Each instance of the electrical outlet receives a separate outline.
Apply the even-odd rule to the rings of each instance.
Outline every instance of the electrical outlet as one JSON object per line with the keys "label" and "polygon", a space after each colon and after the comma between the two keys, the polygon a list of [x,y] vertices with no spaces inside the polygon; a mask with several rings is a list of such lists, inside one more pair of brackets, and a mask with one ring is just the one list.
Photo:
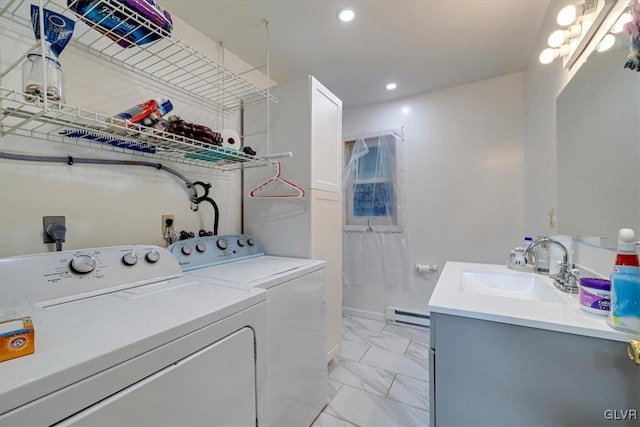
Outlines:
{"label": "electrical outlet", "polygon": [[[162,215],[162,224],[161,231],[164,236],[164,232],[165,234],[167,220],[171,220],[175,221],[174,216],[173,214],[168,214],[166,215]],[[175,226],[175,222],[174,221],[173,226]]]}
{"label": "electrical outlet", "polygon": [[43,216],[43,243],[54,243],[54,241],[51,237],[46,231],[48,226],[53,224],[57,224],[61,225],[66,226],[65,221],[65,216]]}

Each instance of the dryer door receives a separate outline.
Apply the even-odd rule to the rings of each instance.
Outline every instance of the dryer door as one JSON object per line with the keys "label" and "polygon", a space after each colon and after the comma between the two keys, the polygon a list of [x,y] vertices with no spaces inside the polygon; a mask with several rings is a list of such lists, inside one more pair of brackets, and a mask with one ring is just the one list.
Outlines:
{"label": "dryer door", "polygon": [[193,354],[136,383],[64,421],[58,425],[89,426],[179,426],[223,425],[228,426],[256,426],[256,391],[254,345],[254,334],[250,328],[246,327],[208,346]]}

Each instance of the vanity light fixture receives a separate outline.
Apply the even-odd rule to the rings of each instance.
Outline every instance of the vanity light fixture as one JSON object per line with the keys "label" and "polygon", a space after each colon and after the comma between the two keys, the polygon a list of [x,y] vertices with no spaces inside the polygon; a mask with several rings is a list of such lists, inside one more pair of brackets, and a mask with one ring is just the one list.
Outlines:
{"label": "vanity light fixture", "polygon": [[397,84],[392,82],[390,83],[389,83],[385,86],[386,90],[393,90],[397,88]]}
{"label": "vanity light fixture", "polygon": [[623,31],[623,26],[627,23],[632,21],[632,17],[630,13],[626,12],[625,12],[619,18],[611,29],[611,33],[617,34]]}
{"label": "vanity light fixture", "polygon": [[559,29],[555,31],[549,36],[548,41],[548,46],[554,48],[558,48],[570,40],[580,36],[582,29],[580,23],[575,25],[571,25],[568,29]]}
{"label": "vanity light fixture", "polygon": [[564,7],[560,11],[557,16],[557,21],[558,25],[563,26],[568,26],[574,23],[583,10],[583,8],[581,5],[577,6],[572,4]]}
{"label": "vanity light fixture", "polygon": [[569,45],[564,44],[558,48],[548,48],[542,51],[539,57],[539,61],[543,64],[548,64],[552,62],[557,58],[569,54],[570,49]]}
{"label": "vanity light fixture", "polygon": [[615,44],[616,38],[613,34],[609,33],[604,37],[603,38],[596,49],[599,52],[604,52],[608,50]]}
{"label": "vanity light fixture", "polygon": [[340,21],[345,22],[349,22],[353,20],[355,16],[355,12],[351,9],[343,9],[338,12],[337,16]]}
{"label": "vanity light fixture", "polygon": [[573,62],[572,58],[578,50],[583,48],[584,41],[582,40],[588,33],[593,21],[589,16],[597,12],[604,2],[603,0],[584,0],[578,1],[572,0],[571,3],[565,6],[558,12],[556,22],[561,28],[553,32],[549,37],[547,42],[550,49],[546,49],[540,54],[539,59],[541,63],[548,64],[558,57],[564,57],[563,62],[565,67],[571,66]]}

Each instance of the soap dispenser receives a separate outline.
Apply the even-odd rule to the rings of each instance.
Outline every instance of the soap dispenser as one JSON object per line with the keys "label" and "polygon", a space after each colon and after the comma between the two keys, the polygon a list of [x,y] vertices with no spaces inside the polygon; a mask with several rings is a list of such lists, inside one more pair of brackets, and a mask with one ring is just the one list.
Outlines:
{"label": "soap dispenser", "polygon": [[548,244],[542,244],[536,249],[535,260],[535,271],[536,273],[548,275],[550,270],[550,249]]}

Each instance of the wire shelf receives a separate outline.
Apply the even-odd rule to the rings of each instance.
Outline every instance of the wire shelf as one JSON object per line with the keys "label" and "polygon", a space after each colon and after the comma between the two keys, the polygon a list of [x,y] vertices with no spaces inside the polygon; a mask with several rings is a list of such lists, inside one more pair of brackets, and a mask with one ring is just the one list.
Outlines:
{"label": "wire shelf", "polygon": [[[123,69],[128,70],[166,87],[179,90],[190,97],[205,103],[214,111],[227,117],[244,107],[265,101],[277,102],[277,99],[264,90],[242,78],[177,38],[144,19],[115,0],[100,0],[94,7],[108,6],[109,9],[125,14],[141,28],[150,33],[157,34],[161,38],[151,43],[124,48],[116,43],[124,39],[110,32],[105,35],[97,30],[98,26],[82,19],[67,6],[67,2],[62,0],[43,0],[43,7],[61,13],[77,21],[73,37],[68,45],[82,52],[109,62]],[[29,8],[32,0],[0,0],[0,23],[4,26],[18,25],[26,36],[32,33]]]}
{"label": "wire shelf", "polygon": [[118,152],[223,170],[230,170],[271,165],[272,162],[263,158],[247,155],[240,151],[212,145],[151,128],[128,128],[110,116],[90,111],[66,104],[49,102],[46,109],[41,101],[29,102],[25,99],[34,96],[0,87],[0,105],[2,106],[0,118],[0,135],[5,136],[10,134],[74,145]]}

